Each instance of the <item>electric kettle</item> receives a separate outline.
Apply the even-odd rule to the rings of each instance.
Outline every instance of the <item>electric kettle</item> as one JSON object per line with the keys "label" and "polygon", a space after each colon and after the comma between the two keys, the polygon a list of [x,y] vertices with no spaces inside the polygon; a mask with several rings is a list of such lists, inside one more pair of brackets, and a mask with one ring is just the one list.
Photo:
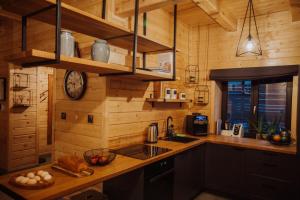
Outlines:
{"label": "electric kettle", "polygon": [[153,123],[149,125],[148,129],[147,142],[150,143],[157,143],[158,139],[158,123]]}

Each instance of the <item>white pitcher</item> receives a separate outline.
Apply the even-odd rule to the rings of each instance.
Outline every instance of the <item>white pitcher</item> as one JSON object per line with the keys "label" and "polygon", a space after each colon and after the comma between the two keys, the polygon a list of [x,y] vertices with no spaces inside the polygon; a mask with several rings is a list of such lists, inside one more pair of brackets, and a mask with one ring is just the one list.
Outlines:
{"label": "white pitcher", "polygon": [[97,39],[92,46],[91,53],[92,60],[99,61],[103,62],[108,63],[109,58],[110,54],[110,48],[106,41],[105,40]]}

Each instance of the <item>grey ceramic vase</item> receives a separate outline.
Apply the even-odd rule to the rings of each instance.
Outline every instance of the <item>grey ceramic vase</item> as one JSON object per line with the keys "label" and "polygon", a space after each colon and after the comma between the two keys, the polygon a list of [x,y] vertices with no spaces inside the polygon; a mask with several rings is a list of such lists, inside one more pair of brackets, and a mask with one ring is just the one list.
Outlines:
{"label": "grey ceramic vase", "polygon": [[110,54],[110,48],[106,41],[105,40],[97,39],[92,46],[91,53],[92,60],[96,61],[100,61],[103,62],[108,63],[109,58]]}

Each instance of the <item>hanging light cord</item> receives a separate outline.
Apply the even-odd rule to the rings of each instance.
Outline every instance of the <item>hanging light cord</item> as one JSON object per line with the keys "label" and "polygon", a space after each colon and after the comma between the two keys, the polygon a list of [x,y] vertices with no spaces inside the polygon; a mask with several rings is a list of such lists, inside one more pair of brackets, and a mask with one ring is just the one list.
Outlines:
{"label": "hanging light cord", "polygon": [[207,37],[207,42],[206,53],[207,59],[206,57],[206,62],[205,77],[205,85],[208,85],[208,65],[209,61],[208,63],[209,57],[209,39],[210,41],[209,33],[210,33],[209,29],[209,25],[208,24]]}
{"label": "hanging light cord", "polygon": [[[254,7],[252,1],[252,0],[251,1],[251,7],[253,12],[253,16],[256,29],[257,36],[259,44],[260,44],[261,44],[260,39],[258,31],[256,19],[255,14]],[[262,53],[261,45],[259,45],[259,51],[261,55]]]}
{"label": "hanging light cord", "polygon": [[[239,46],[242,36],[242,35],[244,28],[247,16],[249,5],[251,0],[249,0],[247,8],[244,19],[242,29],[239,40],[236,52],[237,57],[238,56],[238,52]],[[250,22],[250,19],[249,20]]]}

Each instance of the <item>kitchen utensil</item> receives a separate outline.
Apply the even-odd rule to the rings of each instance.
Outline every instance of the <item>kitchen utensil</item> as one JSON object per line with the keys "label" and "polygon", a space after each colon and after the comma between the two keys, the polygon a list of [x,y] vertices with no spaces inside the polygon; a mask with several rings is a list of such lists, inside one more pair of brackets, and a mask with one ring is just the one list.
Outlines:
{"label": "kitchen utensil", "polygon": [[103,62],[108,63],[108,62],[110,55],[110,49],[109,45],[108,45],[106,40],[97,39],[92,46],[91,54],[92,60],[99,61]]}
{"label": "kitchen utensil", "polygon": [[147,142],[150,143],[157,143],[158,137],[158,123],[153,123],[149,125],[148,130]]}
{"label": "kitchen utensil", "polygon": [[116,154],[112,152],[108,149],[94,149],[92,150],[87,151],[84,153],[84,157],[85,161],[91,165],[95,165],[102,166],[106,165],[110,163],[115,159],[116,155]]}
{"label": "kitchen utensil", "polygon": [[185,100],[186,98],[186,93],[182,92],[180,93],[179,94],[179,99],[181,100]]}
{"label": "kitchen utensil", "polygon": [[177,99],[177,89],[173,89],[175,88],[171,89],[171,99]]}
{"label": "kitchen utensil", "polygon": [[165,88],[165,97],[163,98],[168,99],[172,98],[171,97],[171,89],[169,88]]}
{"label": "kitchen utensil", "polygon": [[75,41],[74,37],[72,36],[72,32],[68,30],[64,29],[62,29],[60,37],[61,37],[61,54],[66,56],[73,57],[74,57]]}

